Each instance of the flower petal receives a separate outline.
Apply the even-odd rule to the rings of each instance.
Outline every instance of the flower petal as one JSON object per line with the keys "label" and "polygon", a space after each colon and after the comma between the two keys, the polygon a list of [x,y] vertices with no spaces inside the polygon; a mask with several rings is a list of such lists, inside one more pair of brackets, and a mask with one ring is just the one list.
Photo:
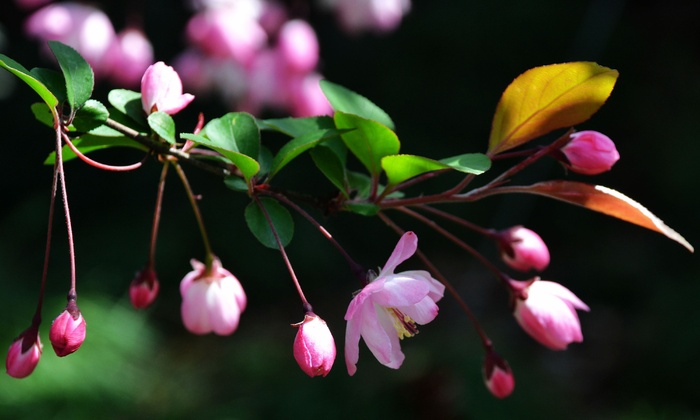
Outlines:
{"label": "flower petal", "polygon": [[371,295],[371,300],[375,303],[385,308],[406,306],[416,304],[426,297],[430,291],[430,284],[423,279],[418,279],[405,276],[403,272],[399,274],[391,275],[387,276],[382,289],[376,292]]}
{"label": "flower petal", "polygon": [[349,376],[353,376],[357,369],[356,365],[359,359],[359,343],[361,332],[361,321],[356,318],[346,318],[348,322],[346,327],[345,346],[345,359]]}
{"label": "flower petal", "polygon": [[410,231],[403,234],[391,255],[382,269],[379,275],[381,277],[389,274],[393,274],[396,267],[414,254],[417,248],[417,236],[411,231]]}
{"label": "flower petal", "polygon": [[362,307],[361,334],[371,352],[380,363],[388,367],[396,369],[403,363],[404,356],[400,348],[400,340],[386,309],[373,305],[369,304]]}
{"label": "flower petal", "polygon": [[569,303],[574,307],[586,311],[590,311],[590,308],[575,295],[575,294],[565,287],[558,283],[544,280],[538,280],[531,284],[528,290],[531,295],[534,287],[536,295],[548,295],[555,296]]}

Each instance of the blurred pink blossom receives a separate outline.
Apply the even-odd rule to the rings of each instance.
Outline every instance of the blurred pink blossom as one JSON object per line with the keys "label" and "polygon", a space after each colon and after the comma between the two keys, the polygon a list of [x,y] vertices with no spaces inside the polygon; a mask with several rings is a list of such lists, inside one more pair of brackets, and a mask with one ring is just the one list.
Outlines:
{"label": "blurred pink blossom", "polygon": [[508,397],[514,391],[515,381],[512,371],[508,363],[493,350],[489,349],[486,356],[483,369],[484,380],[487,388],[491,394],[500,399]]}
{"label": "blurred pink blossom", "polygon": [[315,32],[311,26],[305,21],[297,19],[286,22],[281,28],[277,40],[277,49],[287,71],[295,73],[307,73],[314,70],[318,62],[319,54],[319,49],[318,40]]}
{"label": "blurred pink blossom", "polygon": [[336,0],[333,2],[336,13],[341,25],[349,32],[356,33],[364,31],[389,32],[397,28],[404,16],[410,11],[411,5],[410,0]]}
{"label": "blurred pink blossom", "polygon": [[105,58],[105,62],[110,64],[110,72],[109,76],[114,83],[123,87],[137,87],[145,70],[153,63],[153,49],[151,44],[142,31],[133,28],[124,30],[118,34],[112,43]]}
{"label": "blurred pink blossom", "polygon": [[146,308],[151,305],[158,295],[159,289],[159,283],[155,271],[147,267],[137,273],[137,274],[131,283],[129,289],[130,300],[132,305],[135,309],[141,309]]}

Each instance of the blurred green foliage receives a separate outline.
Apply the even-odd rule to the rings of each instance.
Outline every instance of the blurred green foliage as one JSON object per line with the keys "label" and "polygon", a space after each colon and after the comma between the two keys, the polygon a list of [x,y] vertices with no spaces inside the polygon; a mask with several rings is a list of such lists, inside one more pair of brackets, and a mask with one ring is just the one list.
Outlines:
{"label": "blurred green foliage", "polygon": [[[63,224],[56,224],[42,334],[45,352],[34,374],[23,381],[0,375],[0,418],[369,418],[691,418],[700,416],[696,385],[700,336],[694,321],[700,317],[700,268],[695,257],[662,236],[577,208],[535,197],[491,198],[475,205],[450,207],[456,212],[480,224],[500,228],[521,223],[539,232],[551,248],[552,264],[543,277],[566,284],[593,309],[581,315],[585,342],[561,353],[544,349],[519,330],[508,311],[506,295],[478,264],[423,227],[396,219],[419,234],[421,248],[443,269],[475,311],[516,374],[516,392],[505,401],[495,400],[483,387],[480,370],[483,356],[472,328],[449,296],[441,303],[441,316],[405,344],[406,362],[398,372],[380,366],[363,347],[356,377],[346,376],[342,354],[345,308],[356,285],[341,257],[310,227],[300,219],[289,253],[315,310],[327,320],[339,346],[339,356],[328,378],[308,378],[294,363],[291,349],[295,330],[288,326],[304,317],[278,253],[258,245],[243,223],[245,200],[208,174],[189,171],[216,249],[225,267],[240,277],[250,300],[238,331],[229,337],[187,335],[179,320],[179,280],[189,271],[188,258],[202,258],[203,251],[185,194],[174,178],[168,183],[156,266],[163,289],[156,306],[142,313],[128,307],[128,282],[145,261],[159,167],[152,163],[132,174],[102,173],[75,160],[66,166],[78,257],[79,303],[88,323],[88,338],[78,353],[58,360],[48,343],[48,324],[62,310],[69,277]],[[549,0],[484,2],[449,0],[437,2],[417,1],[399,31],[389,35],[350,37],[339,31],[328,15],[315,12],[309,17],[319,30],[324,76],[369,97],[392,115],[405,152],[435,157],[485,151],[492,115],[501,93],[514,77],[533,66],[573,60],[591,60],[620,71],[620,80],[607,104],[583,128],[604,132],[615,141],[622,158],[613,171],[595,179],[640,201],[694,244],[700,243],[696,168],[700,82],[700,3],[695,1]],[[41,274],[51,170],[42,164],[54,143],[51,131],[32,121],[30,91],[0,75],[0,119],[3,123],[3,163],[0,167],[0,307],[4,308],[0,336],[6,345],[30,323]],[[384,263],[397,238],[374,219],[342,214],[323,223],[360,263],[372,267]],[[181,46],[186,10],[171,0],[152,0],[145,9],[145,28],[155,41],[157,59],[170,60]],[[38,47],[21,35],[22,15],[6,0],[0,7],[4,53],[29,67],[48,64],[39,58]],[[199,98],[190,111],[177,117],[195,124],[194,108],[213,116],[225,113],[216,99]],[[556,165],[543,165],[522,175],[519,181],[565,176]],[[97,155],[115,161],[132,162],[139,152]],[[116,20],[123,19],[123,2],[104,2]],[[284,170],[306,182],[304,160]],[[495,249],[470,234],[459,233],[493,257]],[[109,86],[98,85],[97,95],[105,97]],[[331,185],[309,184],[321,190]]]}

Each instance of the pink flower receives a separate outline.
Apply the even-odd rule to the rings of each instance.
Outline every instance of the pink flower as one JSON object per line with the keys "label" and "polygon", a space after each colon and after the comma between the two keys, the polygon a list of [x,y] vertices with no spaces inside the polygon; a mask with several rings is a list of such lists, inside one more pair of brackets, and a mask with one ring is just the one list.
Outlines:
{"label": "pink flower", "polygon": [[571,139],[561,150],[567,160],[564,164],[573,171],[582,174],[593,175],[608,171],[619,160],[620,156],[613,141],[604,134],[594,131],[582,131],[571,134]]}
{"label": "pink flower", "polygon": [[359,340],[361,336],[378,361],[388,367],[396,369],[400,367],[404,359],[399,340],[405,337],[411,337],[417,333],[416,324],[427,324],[437,316],[438,310],[436,302],[443,298],[444,286],[425,271],[409,271],[393,274],[396,267],[414,254],[417,248],[417,236],[412,232],[406,232],[401,238],[379,275],[357,293],[350,303],[344,319],[348,321],[346,332],[345,356],[348,373],[354,375],[359,357]]}
{"label": "pink flower", "polygon": [[290,92],[290,102],[291,114],[297,117],[301,117],[325,115],[333,115],[333,110],[325,95],[321,89],[319,83],[322,78],[320,74],[312,72],[306,75],[293,77],[288,81],[288,88]]}
{"label": "pink flower", "polygon": [[141,89],[143,109],[148,114],[157,111],[164,112],[171,115],[177,113],[188,105],[195,97],[190,94],[182,94],[182,83],[176,71],[162,62],[157,62],[146,69],[141,81]]}
{"label": "pink flower", "polygon": [[317,66],[319,55],[319,48],[318,41],[314,29],[305,21],[296,19],[286,22],[281,28],[278,37],[277,44],[277,48],[287,70],[294,73],[307,73],[313,70]]}
{"label": "pink flower", "polygon": [[400,23],[404,15],[410,10],[411,6],[410,0],[337,0],[336,5],[336,11],[341,24],[347,31],[356,33],[365,30],[374,30],[378,32],[388,32],[394,30]]}
{"label": "pink flower", "polygon": [[589,307],[569,290],[558,283],[547,281],[543,281],[537,277],[528,281],[510,281],[514,303],[514,315],[517,321],[526,332],[542,344],[554,350],[563,350],[572,342],[583,342],[580,322],[576,310],[577,309],[589,311]]}
{"label": "pink flower", "polygon": [[294,341],[293,352],[295,359],[303,371],[311,377],[318,376],[326,376],[330,371],[334,362],[336,354],[336,347],[331,333],[327,326],[325,321],[312,312],[305,314],[305,319],[300,323],[292,325],[299,328]]}
{"label": "pink flower", "polygon": [[119,85],[128,86],[137,86],[144,72],[153,61],[153,49],[151,44],[142,31],[135,29],[126,29],[119,33],[110,47],[106,60],[110,62],[110,76],[113,82]]}
{"label": "pink flower", "polygon": [[206,266],[193,258],[191,262],[194,269],[184,277],[180,285],[180,290],[182,297],[181,313],[184,326],[191,332],[195,334],[205,334],[213,332],[219,335],[228,335],[234,332],[238,326],[240,315],[245,308],[247,300],[243,288],[237,279],[227,270],[222,267],[219,259],[214,257],[211,267],[208,271]]}
{"label": "pink flower", "polygon": [[74,300],[70,300],[65,310],[53,321],[50,331],[49,337],[55,352],[59,357],[64,357],[74,352],[81,346],[85,339],[86,335],[86,323]]}
{"label": "pink flower", "polygon": [[38,327],[30,327],[14,340],[9,349],[6,359],[6,370],[9,375],[15,378],[23,378],[29,376],[34,370],[38,363],[42,353],[42,346],[38,334]]}
{"label": "pink flower", "polygon": [[489,349],[484,364],[483,371],[484,379],[487,389],[497,398],[502,399],[508,396],[513,392],[515,384],[514,377],[510,367],[507,362],[491,349]]}
{"label": "pink flower", "polygon": [[522,226],[515,226],[497,233],[497,239],[498,245],[501,251],[501,257],[508,265],[514,269],[522,271],[528,271],[532,269],[539,271],[544,270],[548,265],[550,261],[550,255],[547,246],[538,234],[533,231]]}
{"label": "pink flower", "polygon": [[141,309],[146,308],[151,305],[158,295],[159,289],[159,283],[157,279],[156,274],[152,269],[147,267],[140,271],[132,281],[129,290],[130,300],[134,309]]}

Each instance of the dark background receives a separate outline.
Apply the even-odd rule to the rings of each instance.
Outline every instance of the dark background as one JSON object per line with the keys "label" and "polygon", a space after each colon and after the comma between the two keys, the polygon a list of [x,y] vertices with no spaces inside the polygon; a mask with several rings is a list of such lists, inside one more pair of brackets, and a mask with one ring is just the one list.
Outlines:
{"label": "dark background", "polygon": [[[441,315],[415,338],[402,343],[407,362],[397,372],[379,365],[362,343],[357,375],[347,377],[342,352],[345,308],[357,284],[334,249],[299,217],[289,253],[309,298],[334,333],[339,352],[334,369],[327,377],[310,379],[298,369],[290,351],[295,332],[289,325],[302,319],[299,302],[278,254],[257,244],[241,218],[247,199],[226,189],[215,177],[189,169],[215,248],[225,266],[240,278],[250,302],[237,333],[227,337],[189,335],[179,320],[179,281],[189,270],[189,258],[203,258],[203,248],[184,193],[174,176],[167,186],[157,263],[162,292],[153,308],[141,313],[130,309],[127,284],[145,262],[159,165],[152,161],[141,170],[125,174],[105,173],[76,161],[66,165],[77,252],[79,304],[89,325],[87,339],[78,353],[61,360],[54,355],[48,340],[49,323],[63,308],[69,277],[64,224],[56,223],[42,333],[45,354],[33,375],[23,381],[0,375],[0,416],[26,418],[126,418],[179,417],[238,418],[690,418],[700,416],[697,384],[700,343],[697,257],[661,235],[591,212],[541,198],[514,196],[446,208],[477,223],[498,229],[521,223],[539,232],[549,246],[553,261],[542,277],[565,284],[592,308],[581,316],[585,341],[559,353],[543,348],[519,330],[508,310],[506,293],[475,260],[415,222],[396,216],[398,223],[419,233],[421,247],[458,288],[515,372],[516,390],[508,400],[495,400],[483,386],[480,372],[483,356],[473,328],[449,295],[441,303]],[[485,150],[492,114],[501,93],[514,77],[533,66],[576,60],[591,60],[620,71],[619,81],[610,99],[597,115],[578,128],[602,131],[614,140],[622,157],[611,172],[590,179],[636,198],[695,245],[700,243],[697,213],[698,99],[700,92],[700,3],[693,1],[477,1],[417,1],[397,33],[351,37],[340,31],[330,15],[297,1],[293,10],[306,15],[319,31],[323,75],[371,98],[393,116],[404,152],[435,157]],[[54,143],[51,131],[34,122],[28,106],[36,100],[31,90],[0,74],[2,137],[0,176],[0,306],[3,310],[0,339],[6,345],[31,322],[41,274],[52,168],[41,164]],[[347,214],[327,218],[315,214],[360,263],[370,268],[383,265],[397,239],[380,221]],[[156,59],[169,60],[185,45],[180,32],[190,13],[178,1],[153,0],[143,7],[145,30],[155,43]],[[6,0],[0,7],[0,19],[5,35],[2,52],[27,66],[51,66],[21,34],[22,15]],[[200,98],[176,119],[182,128],[193,125],[195,109],[221,116],[226,110],[215,99]],[[549,162],[524,172],[517,182],[563,177],[582,180]],[[310,159],[300,159],[288,172],[303,190],[314,174]],[[95,154],[96,159],[127,164],[141,157],[129,151]],[[118,27],[127,20],[123,2],[102,2]],[[466,231],[454,231],[491,257],[497,256],[492,246]],[[99,85],[95,97],[103,101],[110,86]],[[331,190],[322,181],[314,189]],[[421,267],[416,260],[404,267]]]}

